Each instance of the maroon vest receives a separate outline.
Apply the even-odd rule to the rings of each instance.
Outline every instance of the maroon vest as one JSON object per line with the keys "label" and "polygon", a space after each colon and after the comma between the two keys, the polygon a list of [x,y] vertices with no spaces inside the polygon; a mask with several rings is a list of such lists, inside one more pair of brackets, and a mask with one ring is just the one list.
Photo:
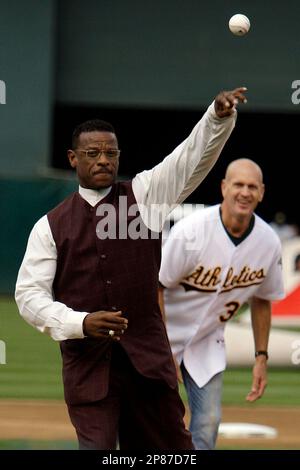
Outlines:
{"label": "maroon vest", "polygon": [[[148,237],[133,239],[124,236],[124,223],[122,228],[123,235],[119,236],[119,196],[126,196],[128,207],[136,203],[130,182],[115,183],[109,194],[94,207],[90,206],[78,193],[74,193],[48,214],[48,219],[57,249],[57,268],[53,286],[55,300],[63,303],[76,311],[121,310],[130,323],[120,343],[127,353],[134,367],[142,374],[150,378],[163,380],[173,387],[177,385],[176,376],[170,348],[158,303],[158,277],[161,254],[161,240],[159,235],[147,229]],[[108,339],[103,340],[88,338],[62,341],[63,372],[66,403],[73,404],[98,400],[107,395],[112,342]],[[97,225],[106,215],[96,215],[96,211],[105,208],[104,204],[114,205],[116,213],[116,239],[99,239],[96,234]],[[125,226],[136,225],[136,214],[131,216],[126,215]]]}

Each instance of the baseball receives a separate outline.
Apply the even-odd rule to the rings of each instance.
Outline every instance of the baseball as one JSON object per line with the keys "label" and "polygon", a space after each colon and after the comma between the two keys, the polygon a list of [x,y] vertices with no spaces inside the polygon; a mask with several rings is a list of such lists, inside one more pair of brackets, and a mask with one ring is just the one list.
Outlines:
{"label": "baseball", "polygon": [[247,16],[246,16],[242,14],[235,14],[230,18],[229,23],[229,27],[230,31],[235,35],[240,36],[242,36],[249,32],[250,26],[250,22]]}

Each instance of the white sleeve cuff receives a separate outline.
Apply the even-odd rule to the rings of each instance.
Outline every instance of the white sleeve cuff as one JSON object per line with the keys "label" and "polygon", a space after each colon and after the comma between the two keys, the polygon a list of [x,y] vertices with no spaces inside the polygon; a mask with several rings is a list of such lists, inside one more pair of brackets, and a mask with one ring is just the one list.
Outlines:
{"label": "white sleeve cuff", "polygon": [[63,329],[64,331],[63,336],[69,339],[81,338],[85,338],[83,331],[83,322],[84,318],[88,315],[88,312],[82,312],[72,311],[72,309],[69,313],[67,318],[63,325]]}
{"label": "white sleeve cuff", "polygon": [[233,111],[235,112],[230,115],[225,117],[218,117],[218,116],[215,111],[215,101],[213,101],[210,105],[207,110],[209,118],[213,120],[213,121],[217,123],[221,123],[227,120],[229,120],[236,119],[237,113],[236,109]]}

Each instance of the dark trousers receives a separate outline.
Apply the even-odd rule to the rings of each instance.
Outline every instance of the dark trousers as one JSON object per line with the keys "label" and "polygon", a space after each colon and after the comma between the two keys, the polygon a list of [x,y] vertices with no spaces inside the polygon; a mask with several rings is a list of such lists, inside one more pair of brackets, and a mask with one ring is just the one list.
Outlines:
{"label": "dark trousers", "polygon": [[109,389],[108,395],[100,401],[85,404],[68,406],[69,414],[77,433],[80,449],[89,449],[108,450],[115,449],[118,441],[120,450],[181,450],[194,449],[189,431],[186,430],[183,420],[184,412],[184,407],[177,390],[171,389],[166,383],[156,380],[147,378],[138,373],[132,365],[127,355],[119,344],[114,344],[111,362]]}

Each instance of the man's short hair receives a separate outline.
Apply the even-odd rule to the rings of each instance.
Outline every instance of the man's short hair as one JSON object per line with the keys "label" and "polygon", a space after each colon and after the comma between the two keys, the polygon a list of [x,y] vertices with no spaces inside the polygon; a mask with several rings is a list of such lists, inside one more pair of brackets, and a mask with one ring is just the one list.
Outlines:
{"label": "man's short hair", "polygon": [[103,132],[109,132],[115,134],[115,132],[114,128],[109,122],[98,119],[92,119],[94,120],[89,120],[82,123],[77,126],[76,127],[73,132],[72,137],[72,148],[75,150],[78,144],[78,140],[81,133],[88,132],[98,131]]}

